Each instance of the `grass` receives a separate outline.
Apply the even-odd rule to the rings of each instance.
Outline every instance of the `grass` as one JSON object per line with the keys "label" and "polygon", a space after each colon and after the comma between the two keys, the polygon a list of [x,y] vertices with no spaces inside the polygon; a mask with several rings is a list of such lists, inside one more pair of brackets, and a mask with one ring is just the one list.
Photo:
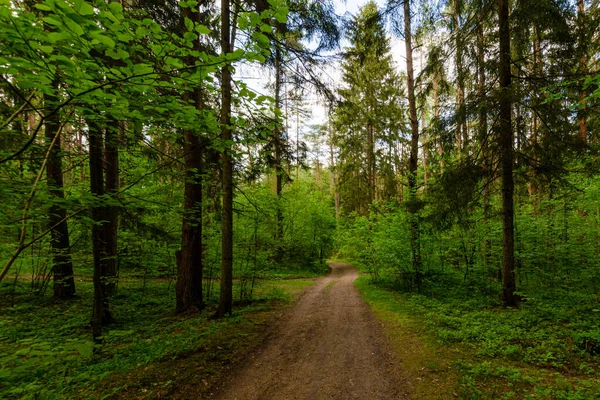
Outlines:
{"label": "grass", "polygon": [[441,399],[454,397],[464,399],[545,399],[572,400],[600,398],[600,359],[591,347],[596,344],[594,334],[595,316],[570,314],[559,309],[553,310],[534,304],[525,305],[519,310],[507,310],[484,304],[474,295],[469,299],[450,292],[436,298],[421,295],[401,293],[384,284],[374,285],[367,276],[362,276],[356,282],[356,286],[384,324],[392,341],[397,347],[414,387],[415,399]]}
{"label": "grass", "polygon": [[329,293],[332,288],[337,282],[337,280],[333,280],[333,281],[326,285],[324,289],[326,293]]}
{"label": "grass", "polygon": [[[309,285],[313,283],[312,279],[284,279],[258,282],[252,302],[237,306],[232,317],[221,320],[211,320],[215,305],[210,304],[205,311],[174,316],[174,289],[168,282],[150,280],[143,283],[134,279],[125,279],[111,303],[115,321],[105,332],[105,344],[95,348],[91,340],[90,322],[92,298],[92,286],[86,279],[78,282],[78,299],[57,305],[49,297],[30,294],[28,283],[20,282],[0,286],[0,392],[0,398],[35,398],[54,399],[77,398],[104,398],[114,393],[120,398],[142,398],[166,396],[176,398],[184,387],[201,397],[227,367],[260,342],[267,325]],[[191,381],[197,386],[190,389]]]}

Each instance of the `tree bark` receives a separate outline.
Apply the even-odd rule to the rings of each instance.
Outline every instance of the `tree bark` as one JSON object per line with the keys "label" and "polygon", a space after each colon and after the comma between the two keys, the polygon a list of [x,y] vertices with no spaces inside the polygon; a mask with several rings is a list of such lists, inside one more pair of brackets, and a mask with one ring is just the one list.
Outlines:
{"label": "tree bark", "polygon": [[[182,241],[181,250],[177,255],[176,312],[180,313],[187,311],[194,307],[203,308],[203,300],[202,284],[203,272],[203,221],[202,217],[203,209],[203,176],[202,145],[201,138],[193,131],[189,129],[184,129],[184,161],[186,169],[184,189],[184,207],[182,227]],[[200,89],[184,91],[183,99],[186,104],[193,100],[195,108],[199,110],[203,108]],[[193,12],[189,7],[184,9],[184,16],[192,20],[200,17],[199,12]],[[187,59],[187,65],[194,65],[194,59]],[[197,39],[194,46],[199,50],[200,44]]]}
{"label": "tree bark", "polygon": [[466,125],[464,106],[465,87],[464,83],[463,60],[463,53],[460,29],[460,7],[459,0],[453,0],[453,13],[456,54],[457,86],[457,109],[458,117],[456,122],[457,126],[456,132],[458,152],[459,155],[466,148],[468,140],[468,133]]}
{"label": "tree bark", "polygon": [[[233,176],[231,153],[227,148],[232,141],[231,122],[231,77],[230,64],[225,64],[221,69],[221,139],[225,147],[221,156],[222,162],[223,205],[222,212],[222,261],[220,301],[217,316],[221,317],[231,314],[232,310],[233,248]],[[230,31],[230,5],[229,0],[221,0],[221,50],[223,55],[231,52]]]}
{"label": "tree bark", "polygon": [[92,219],[94,223],[92,227],[92,240],[94,267],[93,279],[94,287],[94,308],[92,325],[93,331],[93,336],[96,341],[101,341],[102,331],[102,327],[110,322],[110,314],[108,300],[104,291],[105,286],[103,282],[107,267],[106,246],[106,240],[105,235],[106,231],[102,225],[106,219],[106,208],[102,198],[105,194],[105,190],[103,168],[103,140],[102,129],[96,121],[89,119],[88,124],[89,134],[88,138],[89,146],[90,190],[95,202],[92,206]]}
{"label": "tree bark", "polygon": [[[117,250],[118,220],[120,207],[113,204],[106,206],[106,219],[107,223],[103,225],[105,230],[106,248],[106,270],[103,279],[104,287],[104,295],[111,296],[116,292],[117,274]],[[104,148],[105,170],[106,194],[112,197],[118,193],[119,189],[119,130],[120,122],[111,117],[106,127]]]}
{"label": "tree bark", "polygon": [[[282,180],[283,170],[281,164],[282,153],[281,132],[279,123],[276,123],[273,132],[274,157],[275,187],[275,193],[277,197],[276,218],[276,238],[278,245],[278,259],[281,255],[281,242],[283,239],[283,217],[280,203],[282,188]],[[281,63],[282,59],[280,46],[277,42],[275,45],[275,109],[281,109],[281,78],[282,72]]]}
{"label": "tree bark", "polygon": [[[54,227],[51,232],[51,248],[53,264],[52,268],[54,284],[54,300],[65,300],[73,298],[76,293],[74,280],[66,209],[60,204],[64,198],[63,170],[62,163],[60,129],[59,115],[56,113],[46,119],[44,128],[46,142],[51,146],[46,167],[48,186],[51,197],[55,200],[49,210],[48,220],[49,226]],[[44,94],[44,102],[47,108],[51,107],[59,101],[53,94]],[[55,89],[59,85],[54,84]]]}
{"label": "tree bark", "polygon": [[511,96],[511,64],[510,49],[509,0],[498,0],[499,24],[499,83],[500,89],[499,112],[499,148],[501,155],[502,179],[503,236],[503,301],[506,306],[518,306],[518,296],[516,295],[514,241],[514,187],[513,166],[514,160],[512,119],[511,114],[512,101]]}
{"label": "tree bark", "polygon": [[488,140],[488,133],[487,110],[482,105],[486,103],[484,99],[486,95],[485,90],[486,75],[485,72],[485,39],[483,25],[485,20],[484,5],[483,0],[479,0],[478,5],[477,47],[477,68],[478,80],[477,84],[478,98],[480,106],[478,111],[479,129],[478,135],[479,141],[482,145],[482,151],[484,160],[485,176],[483,192],[483,214],[485,230],[484,252],[483,256],[485,265],[487,266],[491,247],[491,242],[489,236],[489,221],[491,212],[490,207],[490,187],[492,179],[492,170]]}
{"label": "tree bark", "polygon": [[404,23],[407,69],[407,92],[409,104],[409,113],[411,128],[411,141],[408,178],[409,188],[409,199],[410,227],[412,262],[415,273],[415,283],[419,289],[422,282],[422,264],[420,248],[420,237],[419,219],[417,203],[417,177],[418,161],[419,133],[414,83],[413,56],[410,7],[410,0],[404,0]]}
{"label": "tree bark", "polygon": [[[433,81],[433,106],[434,118],[437,124],[439,122],[440,114],[439,99],[439,95],[438,80],[439,78],[436,71]],[[441,137],[437,141],[437,149],[440,160],[440,167],[443,169],[445,165],[444,158],[444,154],[443,145]]]}
{"label": "tree bark", "polygon": [[[371,122],[368,122],[367,129],[367,162],[368,198],[369,202],[367,205],[367,210],[371,205],[371,204],[376,198],[375,165],[375,159],[374,132],[374,128]],[[370,108],[369,113],[373,112]]]}
{"label": "tree bark", "polygon": [[[585,25],[585,5],[584,0],[578,0],[578,23],[579,39],[578,37],[580,54],[579,63],[579,73],[584,75],[587,71],[587,49]],[[582,84],[579,95],[580,107],[578,111],[579,133],[580,140],[585,144],[587,144],[587,134],[586,111],[586,106],[585,101],[587,94]]]}

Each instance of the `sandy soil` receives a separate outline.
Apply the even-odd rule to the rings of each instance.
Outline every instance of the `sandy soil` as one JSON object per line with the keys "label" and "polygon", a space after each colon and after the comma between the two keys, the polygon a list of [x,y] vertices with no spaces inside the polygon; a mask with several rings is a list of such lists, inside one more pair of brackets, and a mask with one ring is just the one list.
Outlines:
{"label": "sandy soil", "polygon": [[353,284],[358,275],[354,267],[341,263],[330,263],[331,273],[327,276],[319,279],[316,284],[308,289],[288,315],[271,332],[260,349],[239,366],[233,368],[229,376],[220,387],[215,388],[210,398],[220,400],[317,399],[409,399],[409,385],[403,375],[399,360],[395,356],[381,327]]}

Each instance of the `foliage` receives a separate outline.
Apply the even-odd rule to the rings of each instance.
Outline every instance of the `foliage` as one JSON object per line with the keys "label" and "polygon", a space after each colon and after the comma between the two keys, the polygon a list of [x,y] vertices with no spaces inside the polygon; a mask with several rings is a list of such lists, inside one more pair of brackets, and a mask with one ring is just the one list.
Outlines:
{"label": "foliage", "polygon": [[[117,376],[127,375],[129,380],[118,385],[136,386],[136,375],[149,365],[185,357],[209,346],[213,336],[224,336],[226,331],[243,340],[229,343],[224,351],[213,348],[213,357],[227,359],[237,347],[242,349],[249,345],[247,338],[260,328],[251,323],[247,324],[258,313],[276,306],[278,301],[290,301],[306,286],[312,284],[312,280],[258,281],[253,304],[238,308],[231,319],[220,321],[210,320],[210,312],[179,316],[172,315],[174,293],[170,281],[162,279],[141,280],[125,275],[121,280],[118,293],[112,300],[118,319],[105,334],[105,343],[102,347],[94,346],[88,334],[89,318],[88,305],[91,300],[92,290],[89,278],[82,276],[78,280],[79,298],[71,302],[56,304],[30,293],[27,282],[3,283],[0,289],[4,299],[14,298],[16,305],[4,304],[0,328],[0,397],[5,398],[39,398],[52,399],[101,397],[116,388],[102,384],[104,378],[113,379]],[[205,375],[200,379],[211,379],[210,370],[217,367],[207,360]],[[242,289],[240,285],[235,285],[236,294]],[[152,382],[167,385],[165,382]]]}
{"label": "foliage", "polygon": [[[428,334],[422,335],[422,341],[432,340],[434,344],[430,346],[431,357],[439,364],[448,363],[454,372],[458,374],[460,386],[457,391],[461,398],[495,399],[500,398],[584,399],[595,398],[600,392],[600,381],[597,356],[586,352],[577,343],[576,337],[597,326],[598,322],[597,315],[570,313],[566,305],[557,300],[546,308],[537,304],[528,304],[520,310],[508,312],[490,305],[490,300],[484,296],[458,291],[433,297],[416,294],[402,294],[395,290],[392,282],[388,281],[386,285],[374,285],[365,277],[360,277],[356,284],[365,299],[376,311],[378,315],[395,322],[392,330],[398,329],[397,324],[410,326],[412,330]],[[422,354],[415,364],[407,367],[418,371],[431,368],[424,364],[425,358]],[[439,372],[431,377],[440,377]]]}

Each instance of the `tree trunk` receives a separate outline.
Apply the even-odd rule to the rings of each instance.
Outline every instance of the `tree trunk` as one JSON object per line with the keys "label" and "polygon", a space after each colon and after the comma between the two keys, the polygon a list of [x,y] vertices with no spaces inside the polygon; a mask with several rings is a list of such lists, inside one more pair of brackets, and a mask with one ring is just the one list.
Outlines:
{"label": "tree trunk", "polygon": [[102,331],[102,326],[110,322],[110,314],[108,300],[104,292],[104,287],[103,280],[106,272],[107,266],[105,229],[102,225],[106,219],[106,208],[100,198],[105,194],[103,167],[103,144],[102,129],[98,123],[90,119],[88,120],[89,138],[90,191],[95,200],[91,210],[94,223],[92,227],[92,240],[94,267],[93,279],[94,287],[94,308],[92,325],[93,331],[93,336],[96,341],[101,341]]}
{"label": "tree trunk", "polygon": [[[225,147],[221,156],[222,162],[223,205],[222,212],[222,262],[220,302],[217,314],[218,318],[232,313],[233,246],[233,175],[231,153],[227,148],[232,139],[231,124],[231,73],[229,64],[225,64],[221,69],[221,139]],[[221,0],[221,50],[223,55],[231,52],[230,31],[230,5],[229,0]]]}
{"label": "tree trunk", "polygon": [[376,189],[375,186],[374,149],[374,130],[372,124],[368,122],[367,129],[367,164],[368,196],[368,209],[371,204],[376,198],[375,193]]}
{"label": "tree trunk", "polygon": [[477,46],[477,60],[478,84],[477,88],[480,105],[478,113],[479,124],[478,126],[479,130],[478,134],[482,149],[484,161],[484,167],[486,172],[483,191],[483,214],[485,230],[484,252],[483,256],[485,265],[487,266],[489,258],[491,246],[489,235],[490,204],[490,187],[492,179],[492,170],[488,140],[488,135],[487,110],[480,104],[485,104],[484,99],[486,95],[485,90],[485,39],[483,27],[485,17],[483,0],[479,0],[478,7]]}
{"label": "tree trunk", "polygon": [[499,83],[500,87],[499,122],[499,148],[501,155],[502,179],[503,236],[503,301],[506,306],[518,306],[518,296],[516,295],[514,242],[514,205],[513,201],[514,189],[513,164],[514,160],[513,137],[511,114],[512,101],[511,96],[511,67],[510,44],[509,9],[509,0],[498,0],[499,24]]}
{"label": "tree trunk", "polygon": [[[421,119],[422,141],[423,163],[423,190],[427,191],[428,173],[428,141],[425,133],[426,131],[425,111],[426,109],[426,99],[423,95],[421,106]],[[420,70],[423,71],[423,50],[420,53]],[[423,92],[423,80],[421,80],[420,91]]]}
{"label": "tree trunk", "polygon": [[[202,216],[203,208],[203,179],[202,144],[199,135],[191,130],[184,129],[184,160],[186,171],[184,190],[184,206],[182,226],[182,241],[181,250],[178,254],[177,261],[176,310],[179,313],[187,311],[194,307],[203,308],[202,282],[203,272],[203,221]],[[200,89],[196,88],[192,90],[186,90],[183,95],[183,99],[186,104],[193,100],[195,108],[199,110],[203,108]],[[200,14],[187,7],[184,11],[184,16],[189,19],[199,21]],[[187,65],[194,65],[194,60],[191,58],[187,60]],[[198,51],[200,44],[198,40],[194,44]]]}
{"label": "tree trunk", "polygon": [[[578,23],[579,39],[578,37],[580,54],[579,63],[579,73],[584,75],[587,71],[587,49],[585,25],[585,5],[584,0],[578,0]],[[587,96],[582,83],[579,96],[580,107],[578,111],[579,133],[580,140],[585,144],[587,144],[587,135],[586,110],[585,100]]]}
{"label": "tree trunk", "polygon": [[463,54],[460,26],[460,7],[459,0],[453,0],[453,12],[454,28],[456,52],[457,87],[457,109],[458,117],[456,121],[457,125],[456,134],[458,151],[458,155],[466,148],[468,139],[468,133],[466,125],[464,106],[464,96],[465,91],[463,67]]}
{"label": "tree trunk", "polygon": [[411,127],[411,140],[408,181],[409,185],[409,199],[410,227],[412,262],[415,273],[415,283],[419,289],[422,282],[422,264],[420,248],[419,213],[417,205],[417,176],[418,160],[419,132],[414,89],[413,52],[412,43],[410,5],[410,0],[404,0],[404,22],[406,53],[407,67],[407,92],[409,104],[409,112]]}
{"label": "tree trunk", "polygon": [[[63,171],[62,164],[60,128],[59,115],[55,114],[47,118],[44,126],[46,142],[51,145],[54,139],[54,144],[50,150],[46,168],[49,192],[52,198],[57,200],[58,204],[54,201],[49,210],[49,226],[54,227],[51,232],[51,249],[53,262],[54,300],[66,300],[74,297],[76,292],[73,274],[73,268],[70,247],[70,242],[66,209],[59,203],[64,199],[63,182]],[[57,99],[54,95],[44,94],[44,102],[47,108],[57,104]]]}
{"label": "tree trunk", "polygon": [[[439,123],[440,112],[439,101],[438,75],[437,74],[434,76],[433,85],[433,107],[434,117],[436,124]],[[445,165],[444,159],[443,155],[444,155],[443,145],[441,137],[437,141],[437,149],[440,160],[440,167],[443,169]]]}
{"label": "tree trunk", "polygon": [[[277,258],[280,258],[281,254],[281,243],[283,239],[283,217],[280,204],[282,188],[282,180],[283,170],[281,164],[282,144],[281,131],[279,123],[276,123],[273,131],[274,157],[275,187],[275,192],[277,197],[276,218],[276,240],[278,244]],[[277,42],[275,45],[275,105],[276,109],[281,109],[281,77],[282,73],[281,62],[281,47]]]}
{"label": "tree trunk", "polygon": [[[105,230],[106,248],[106,270],[103,278],[104,290],[105,296],[111,296],[115,293],[117,280],[117,243],[119,207],[114,205],[110,205],[106,207],[106,219],[107,223],[103,226]],[[104,148],[106,187],[106,194],[112,196],[116,195],[119,190],[119,153],[118,149],[120,121],[110,118],[106,128]]]}

